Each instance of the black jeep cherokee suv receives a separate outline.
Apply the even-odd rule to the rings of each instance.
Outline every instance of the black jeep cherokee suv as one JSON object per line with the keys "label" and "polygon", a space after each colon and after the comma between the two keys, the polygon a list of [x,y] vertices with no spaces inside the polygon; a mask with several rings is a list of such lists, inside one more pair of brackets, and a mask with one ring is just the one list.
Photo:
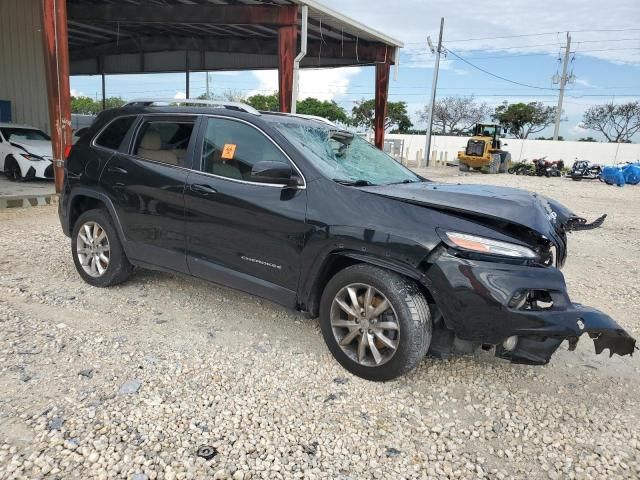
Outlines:
{"label": "black jeep cherokee suv", "polygon": [[319,318],[324,338],[335,358],[350,372],[371,380],[390,380],[414,368],[428,353],[439,357],[493,347],[497,356],[517,363],[544,364],[565,339],[571,349],[585,332],[594,340],[597,354],[608,347],[611,354],[632,354],[636,342],[606,314],[571,302],[560,269],[566,259],[568,230],[584,227],[585,222],[554,201],[534,193],[507,188],[433,183],[418,176],[362,139],[321,119],[256,111],[247,106],[229,104],[216,106],[158,105],[152,102],[135,102],[127,106],[103,112],[73,148],[66,163],[66,177],[59,213],[63,231],[70,237],[73,260],[81,277],[92,286],[105,287],[126,281],[135,266],[188,274],[254,294]]}

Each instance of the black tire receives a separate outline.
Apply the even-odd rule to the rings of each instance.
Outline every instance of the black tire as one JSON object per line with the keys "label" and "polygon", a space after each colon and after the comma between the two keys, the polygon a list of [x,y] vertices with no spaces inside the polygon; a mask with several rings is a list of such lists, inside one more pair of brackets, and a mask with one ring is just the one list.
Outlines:
{"label": "black tire", "polygon": [[4,172],[8,179],[15,182],[19,181],[23,179],[19,164],[11,154],[5,159],[4,166]]}
{"label": "black tire", "polygon": [[[106,210],[100,209],[95,209],[87,211],[80,215],[75,224],[72,231],[71,242],[72,254],[75,266],[78,272],[85,282],[96,287],[105,288],[119,284],[127,280],[133,271],[133,267],[127,258],[116,230],[109,214]],[[81,229],[88,222],[95,222],[103,229],[106,234],[110,248],[109,264],[103,274],[97,277],[92,276],[87,273],[82,266],[78,255],[77,244],[77,240]]]}
{"label": "black tire", "polygon": [[[499,173],[507,173],[508,170],[510,170],[511,161],[511,156],[509,152],[501,152],[500,157],[501,155],[501,161],[499,169]],[[508,172],[511,173],[510,171]]]}
{"label": "black tire", "polygon": [[486,173],[491,174],[498,174],[500,170],[501,162],[501,158],[500,154],[492,154],[490,163],[486,168]]}
{"label": "black tire", "polygon": [[[431,342],[432,334],[432,323],[428,303],[418,286],[413,281],[391,271],[365,264],[359,264],[340,271],[329,282],[324,290],[320,305],[320,325],[325,342],[336,360],[347,370],[359,377],[373,381],[386,381],[394,379],[412,370],[425,358]],[[342,349],[334,335],[330,317],[334,298],[345,287],[352,284],[366,284],[372,286],[385,296],[394,310],[400,330],[398,343],[394,354],[387,362],[379,366],[365,366],[350,358]]]}
{"label": "black tire", "polygon": [[459,171],[462,172],[468,172],[470,171],[470,167],[466,164],[459,162]]}

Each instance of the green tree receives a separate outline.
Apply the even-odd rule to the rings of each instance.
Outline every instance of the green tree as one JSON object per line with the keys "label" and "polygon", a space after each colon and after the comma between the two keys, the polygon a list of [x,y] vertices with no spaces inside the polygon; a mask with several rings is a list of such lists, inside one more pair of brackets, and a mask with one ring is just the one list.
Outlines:
{"label": "green tree", "polygon": [[590,136],[586,137],[584,137],[579,139],[578,141],[583,142],[596,142],[598,141],[594,138]]}
{"label": "green tree", "polygon": [[[408,115],[406,102],[388,102],[387,115],[385,119],[384,126],[386,131],[396,126],[398,133],[403,133],[409,130],[413,125]],[[352,112],[351,124],[356,127],[373,128],[375,123],[375,100],[363,100],[359,102],[357,106],[353,107]]]}
{"label": "green tree", "polygon": [[[117,108],[118,108],[122,106],[127,102],[125,100],[118,96],[116,97],[107,97],[105,100],[106,109]],[[99,110],[100,112],[102,109],[102,102],[98,100]]]}
{"label": "green tree", "polygon": [[556,107],[546,106],[540,102],[520,103],[510,104],[506,101],[501,105],[496,108],[492,118],[499,123],[503,127],[505,131],[520,139],[526,139],[532,134],[542,131],[554,122],[557,109]]}
{"label": "green tree", "polygon": [[[433,121],[434,127],[441,133],[445,135],[455,135],[472,129],[475,125],[491,115],[491,108],[484,102],[477,102],[473,96],[464,97],[454,96],[447,96],[436,101],[434,110]],[[421,120],[428,122],[430,114],[430,105],[426,105],[424,110],[419,113]]]}
{"label": "green tree", "polygon": [[274,93],[269,95],[258,94],[248,97],[245,102],[256,109],[262,111],[271,111],[276,112],[280,110],[279,103],[279,97],[278,93]]}
{"label": "green tree", "polygon": [[[552,137],[548,137],[540,136],[542,137],[537,137],[536,140],[549,140],[551,141],[555,139]],[[559,135],[557,140],[560,141],[564,141],[564,137],[560,135]]]}
{"label": "green tree", "polygon": [[634,101],[622,104],[617,104],[612,102],[601,105],[595,105],[586,110],[583,117],[582,128],[600,132],[609,142],[630,143],[633,136],[640,131],[640,101]]}
{"label": "green tree", "polygon": [[[71,113],[78,114],[94,115],[103,110],[101,100],[96,101],[90,97],[84,96],[75,97],[71,96]],[[106,109],[115,108],[123,106],[126,102],[125,100],[118,96],[119,97],[109,97],[105,99]]]}
{"label": "green tree", "polygon": [[197,99],[202,100],[210,100],[232,102],[242,102],[246,103],[247,101],[246,97],[244,96],[242,92],[238,90],[230,89],[231,90],[226,90],[221,93],[217,94],[209,93],[208,96],[206,92],[198,96]]}
{"label": "green tree", "polygon": [[322,117],[334,122],[347,123],[348,119],[346,111],[334,101],[323,101],[310,97],[297,102],[297,113]]}
{"label": "green tree", "polygon": [[81,96],[77,97],[71,96],[71,113],[78,114],[94,114],[99,113],[100,109],[97,104],[91,97]]}

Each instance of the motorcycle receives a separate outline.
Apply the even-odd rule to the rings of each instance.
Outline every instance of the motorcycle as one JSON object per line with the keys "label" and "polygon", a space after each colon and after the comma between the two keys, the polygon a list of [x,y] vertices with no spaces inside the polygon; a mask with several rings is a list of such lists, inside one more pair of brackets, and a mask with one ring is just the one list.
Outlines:
{"label": "motorcycle", "polygon": [[603,170],[601,165],[596,164],[592,164],[588,161],[584,160],[579,160],[573,163],[571,171],[569,175],[574,181],[580,181],[584,179],[593,180],[601,178]]}
{"label": "motorcycle", "polygon": [[508,174],[523,175],[531,175],[534,169],[533,165],[530,163],[522,162],[513,165],[512,167],[508,169]]}
{"label": "motorcycle", "polygon": [[546,157],[541,157],[543,158],[533,160],[534,167],[534,171],[533,175],[539,176],[554,177],[560,177],[564,168],[564,163],[562,160],[554,161],[550,161],[546,160]]}

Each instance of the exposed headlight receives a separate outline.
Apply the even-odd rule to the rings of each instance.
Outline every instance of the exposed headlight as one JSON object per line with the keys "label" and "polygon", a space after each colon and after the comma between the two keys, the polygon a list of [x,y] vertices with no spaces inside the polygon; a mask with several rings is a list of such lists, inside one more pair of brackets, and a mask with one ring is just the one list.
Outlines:
{"label": "exposed headlight", "polygon": [[490,255],[496,255],[514,258],[533,259],[537,257],[537,254],[529,248],[523,246],[463,233],[455,232],[446,232],[446,236],[452,245],[460,249],[473,252]]}
{"label": "exposed headlight", "polygon": [[31,154],[21,154],[21,156],[30,161],[45,161],[45,159],[39,156]]}

